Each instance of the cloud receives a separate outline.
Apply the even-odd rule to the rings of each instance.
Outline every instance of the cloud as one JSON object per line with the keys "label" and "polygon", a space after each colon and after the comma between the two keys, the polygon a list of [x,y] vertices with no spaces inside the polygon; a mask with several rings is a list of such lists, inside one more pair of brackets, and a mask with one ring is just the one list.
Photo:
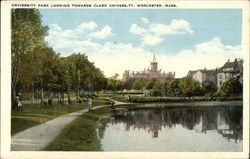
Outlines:
{"label": "cloud", "polygon": [[141,21],[146,24],[150,23],[149,22],[149,20],[147,18],[143,17],[141,17]]}
{"label": "cloud", "polygon": [[193,34],[193,30],[192,30],[190,25],[187,21],[183,20],[172,20],[170,24],[169,25],[161,24],[151,24],[149,27],[149,31],[154,33],[159,36],[163,35],[174,34]]}
{"label": "cloud", "polygon": [[164,39],[158,36],[156,36],[148,34],[148,35],[143,36],[143,42],[144,40],[143,45],[147,45],[152,46],[156,45],[164,41]]}
{"label": "cloud", "polygon": [[49,26],[50,30],[58,31],[61,31],[63,29],[57,24],[52,24]]}
{"label": "cloud", "polygon": [[98,26],[95,22],[91,21],[92,22],[84,23],[83,23],[77,26],[76,31],[81,32],[87,30],[93,30],[97,28]]}
{"label": "cloud", "polygon": [[95,31],[98,26],[95,22],[92,21],[87,23],[82,23],[75,28],[73,29],[63,29],[57,24],[53,24],[49,25],[48,37],[47,35],[45,39],[48,43],[48,45],[54,48],[57,52],[61,52],[65,55],[72,54],[70,53],[77,52],[86,52],[84,51],[91,49],[89,48],[99,47],[99,43],[93,43],[90,39],[95,38],[104,39],[112,35],[114,35],[111,31],[111,27],[107,25],[104,27],[99,31]]}
{"label": "cloud", "polygon": [[196,45],[194,50],[183,50],[178,53],[175,55],[162,55],[162,54],[158,56],[159,65],[164,69],[168,70],[172,70],[176,72],[176,77],[181,77],[186,76],[189,70],[194,70],[207,68],[208,69],[214,69],[217,67],[222,67],[227,60],[229,59],[234,60],[232,59],[241,57],[242,59],[243,55],[240,44],[237,46],[225,45],[221,42],[220,38],[216,37],[208,41],[200,43]]}
{"label": "cloud", "polygon": [[[186,76],[189,70],[204,69],[205,67],[208,69],[214,69],[217,67],[222,67],[227,60],[228,59],[234,60],[232,59],[237,58],[243,56],[240,45],[237,46],[225,45],[221,42],[220,38],[214,38],[208,41],[200,43],[196,45],[194,50],[183,50],[175,54],[170,54],[166,52],[159,54],[156,53],[156,58],[158,62],[159,68],[166,72],[176,72],[176,77],[178,78]],[[96,66],[103,70],[106,76],[111,76],[117,73],[122,77],[124,70],[139,71],[143,71],[144,68],[147,69],[153,57],[153,53],[144,49],[140,47],[135,47],[130,44],[119,43],[118,45],[110,42],[107,42],[96,50],[88,53],[89,57],[91,61],[95,62]]]}
{"label": "cloud", "polygon": [[138,26],[137,24],[132,24],[129,31],[134,34],[144,36],[142,35],[146,35],[149,33],[146,31],[147,30],[143,28]]}
{"label": "cloud", "polygon": [[89,36],[92,37],[102,39],[104,39],[114,34],[112,33],[111,29],[112,30],[110,26],[106,25],[101,31],[90,33]]}
{"label": "cloud", "polygon": [[[76,29],[69,29],[63,30],[58,24],[49,25],[49,34],[46,38],[49,45],[57,52],[62,54],[62,56],[67,56],[75,52],[76,53],[80,52],[86,54],[93,63],[103,71],[105,75],[109,77],[117,73],[122,77],[124,70],[141,71],[145,68],[147,69],[154,54],[149,51],[145,50],[143,46],[136,47],[129,43],[115,43],[107,41],[104,43],[93,42],[89,37],[91,33],[96,38],[104,38],[111,34],[111,28],[108,26],[103,27],[100,31],[81,32],[77,32]],[[159,53],[155,52],[159,67],[166,72],[176,72],[176,77],[181,77],[186,76],[187,72],[190,70],[202,69],[206,67],[208,69],[213,69],[217,67],[222,67],[225,62],[229,59],[233,60],[235,58],[243,57],[241,46],[225,45],[219,37],[215,37],[208,41],[202,42],[195,45],[193,50],[186,49],[176,53],[171,53],[165,52]],[[130,32],[141,37],[143,41],[144,45],[155,45],[161,43],[165,39],[161,36],[168,33],[149,32],[147,29],[141,27],[134,23],[130,28]],[[176,26],[186,26],[186,24],[173,22],[173,25],[169,24],[173,28],[184,28]],[[190,32],[187,28],[186,32]],[[82,39],[78,37],[86,37]],[[165,27],[164,25],[159,27]]]}
{"label": "cloud", "polygon": [[164,40],[163,36],[169,35],[172,34],[193,34],[193,29],[192,31],[191,26],[187,21],[180,19],[182,20],[179,20],[173,19],[169,25],[163,24],[150,24],[148,28],[147,29],[139,26],[136,24],[132,24],[129,30],[132,34],[138,35],[141,37],[142,41],[142,45],[149,45],[151,46],[159,44],[163,42]]}

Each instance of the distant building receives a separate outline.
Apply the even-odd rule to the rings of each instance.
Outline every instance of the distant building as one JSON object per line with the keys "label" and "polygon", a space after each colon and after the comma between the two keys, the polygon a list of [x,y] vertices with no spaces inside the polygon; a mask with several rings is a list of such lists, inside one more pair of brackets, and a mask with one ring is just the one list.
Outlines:
{"label": "distant building", "polygon": [[194,79],[197,81],[199,81],[201,83],[205,81],[209,81],[215,84],[216,84],[216,70],[208,70],[205,68],[200,70],[190,71],[188,72],[187,77]]}
{"label": "distant building", "polygon": [[189,71],[187,75],[188,78],[196,79],[195,80],[200,82],[201,83],[205,81],[209,81],[215,84],[216,87],[217,85],[218,90],[219,90],[223,83],[231,78],[236,77],[234,78],[238,77],[239,78],[241,83],[243,83],[243,60],[241,59],[237,59],[237,58],[232,62],[231,63],[229,59],[222,67],[218,69],[208,70],[205,67],[205,69]]}
{"label": "distant building", "polygon": [[150,69],[149,67],[146,71],[145,68],[143,71],[137,72],[132,71],[132,72],[128,70],[124,71],[122,80],[125,81],[129,80],[130,79],[155,79],[161,81],[165,80],[167,78],[175,79],[175,72],[169,72],[167,73],[163,72],[162,74],[161,70],[158,70],[158,62],[157,62],[154,54],[153,60],[150,65]]}
{"label": "distant building", "polygon": [[241,59],[237,59],[237,58],[232,62],[231,63],[229,59],[217,72],[217,88],[220,88],[225,81],[229,80],[229,79],[234,77],[234,78],[238,77],[241,84],[243,84],[243,60]]}

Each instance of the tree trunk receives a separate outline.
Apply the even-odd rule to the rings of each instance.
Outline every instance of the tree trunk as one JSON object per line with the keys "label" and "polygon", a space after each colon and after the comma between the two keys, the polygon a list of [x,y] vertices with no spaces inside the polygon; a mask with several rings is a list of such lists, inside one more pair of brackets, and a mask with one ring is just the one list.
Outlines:
{"label": "tree trunk", "polygon": [[44,91],[43,93],[43,87],[41,90],[41,105],[43,108],[44,104],[44,93],[43,95]]}
{"label": "tree trunk", "polygon": [[58,104],[60,104],[61,96],[60,95],[60,91],[58,94]]}
{"label": "tree trunk", "polygon": [[62,95],[63,99],[63,105],[64,103],[64,91]]}
{"label": "tree trunk", "polygon": [[67,91],[68,104],[71,104],[71,99],[70,98],[69,91]]}

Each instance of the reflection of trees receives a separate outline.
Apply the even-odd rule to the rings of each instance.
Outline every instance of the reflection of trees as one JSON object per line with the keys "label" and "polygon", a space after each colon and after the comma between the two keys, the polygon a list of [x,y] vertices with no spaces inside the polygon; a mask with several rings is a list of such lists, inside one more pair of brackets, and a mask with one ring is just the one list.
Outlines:
{"label": "reflection of trees", "polygon": [[242,139],[242,107],[231,106],[225,107],[206,107],[190,107],[180,108],[176,107],[162,108],[156,108],[142,109],[132,110],[125,113],[124,112],[124,116],[115,117],[114,123],[126,123],[125,130],[129,130],[132,128],[144,129],[144,130],[152,133],[153,137],[158,137],[158,131],[162,129],[162,127],[167,128],[165,127],[171,128],[177,125],[181,125],[185,128],[191,130],[195,130],[196,132],[205,133],[209,130],[216,130],[225,137],[229,138],[233,138]]}

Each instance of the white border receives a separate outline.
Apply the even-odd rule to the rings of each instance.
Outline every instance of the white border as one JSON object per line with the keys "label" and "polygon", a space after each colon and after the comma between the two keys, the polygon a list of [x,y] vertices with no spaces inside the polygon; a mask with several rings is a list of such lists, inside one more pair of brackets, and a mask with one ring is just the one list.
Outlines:
{"label": "white border", "polygon": [[[1,158],[40,158],[91,158],[132,158],[142,159],[163,158],[248,158],[249,152],[249,20],[249,1],[175,1],[112,1],[106,0],[104,1],[83,1],[85,2],[77,1],[38,1],[5,1],[1,3],[1,69],[1,140]],[[243,152],[160,152],[162,153],[154,152],[83,152],[57,152],[35,151],[10,151],[10,120],[11,116],[10,109],[11,80],[10,69],[11,64],[10,41],[10,11],[12,3],[19,4],[58,4],[70,4],[74,3],[81,4],[85,3],[90,4],[137,4],[176,4],[178,9],[202,9],[200,8],[212,9],[237,8],[242,9],[242,20],[243,24],[242,33],[242,44],[244,55],[244,75],[243,79],[244,83],[243,118]],[[162,8],[160,9],[175,9],[177,8]],[[55,9],[68,8],[66,7],[60,7]],[[130,8],[116,8],[119,9],[132,9]],[[148,9],[157,9],[157,7],[153,8],[147,8]],[[43,7],[35,7],[38,8],[45,8]],[[132,7],[137,9],[137,7]]]}

